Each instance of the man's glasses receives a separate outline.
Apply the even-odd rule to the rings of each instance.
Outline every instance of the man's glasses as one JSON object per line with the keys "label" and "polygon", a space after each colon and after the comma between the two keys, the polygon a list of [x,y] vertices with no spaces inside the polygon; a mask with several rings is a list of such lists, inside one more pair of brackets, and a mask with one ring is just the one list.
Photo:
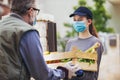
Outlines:
{"label": "man's glasses", "polygon": [[[31,7],[34,11],[35,9],[37,16],[39,13],[40,11],[41,10],[33,7]],[[30,9],[29,7],[28,11]]]}
{"label": "man's glasses", "polygon": [[41,9],[33,8],[34,11],[35,9],[37,16],[39,14],[40,10]]}

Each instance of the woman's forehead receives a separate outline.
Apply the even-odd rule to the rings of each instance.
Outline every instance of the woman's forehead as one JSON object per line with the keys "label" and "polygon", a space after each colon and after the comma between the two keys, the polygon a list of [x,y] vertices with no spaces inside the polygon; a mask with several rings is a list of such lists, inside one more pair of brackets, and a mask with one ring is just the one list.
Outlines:
{"label": "woman's forehead", "polygon": [[86,19],[88,17],[84,16],[75,15],[73,18],[74,19]]}

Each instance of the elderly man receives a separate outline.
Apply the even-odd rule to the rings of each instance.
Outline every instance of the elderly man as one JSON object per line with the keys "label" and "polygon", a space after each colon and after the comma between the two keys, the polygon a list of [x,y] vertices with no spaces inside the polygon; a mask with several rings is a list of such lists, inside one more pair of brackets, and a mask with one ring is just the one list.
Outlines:
{"label": "elderly man", "polygon": [[40,41],[38,32],[32,27],[35,21],[37,15],[39,11],[39,9],[37,9],[35,4],[35,0],[13,0],[11,8],[11,12],[10,16],[5,18],[0,21],[0,80],[30,80],[30,76],[31,77],[35,78],[35,80],[58,80],[63,79],[63,78],[67,80],[70,70],[67,69],[63,67],[58,67],[58,69],[52,69],[48,68],[45,62],[43,57],[43,53]]}

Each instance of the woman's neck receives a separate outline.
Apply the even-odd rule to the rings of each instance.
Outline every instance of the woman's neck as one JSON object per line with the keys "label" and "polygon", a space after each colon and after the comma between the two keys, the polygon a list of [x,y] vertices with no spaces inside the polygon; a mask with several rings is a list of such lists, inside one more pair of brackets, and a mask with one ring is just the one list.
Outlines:
{"label": "woman's neck", "polygon": [[92,36],[88,30],[85,31],[81,33],[80,31],[79,36],[79,38],[86,39],[84,38],[88,38]]}

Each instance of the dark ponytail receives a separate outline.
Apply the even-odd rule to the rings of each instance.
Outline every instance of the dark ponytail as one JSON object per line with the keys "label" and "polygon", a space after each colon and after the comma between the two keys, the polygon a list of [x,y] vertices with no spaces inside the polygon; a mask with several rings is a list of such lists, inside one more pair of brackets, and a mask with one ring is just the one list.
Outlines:
{"label": "dark ponytail", "polygon": [[93,25],[92,22],[89,27],[89,32],[94,36],[98,38],[97,30],[96,29]]}

